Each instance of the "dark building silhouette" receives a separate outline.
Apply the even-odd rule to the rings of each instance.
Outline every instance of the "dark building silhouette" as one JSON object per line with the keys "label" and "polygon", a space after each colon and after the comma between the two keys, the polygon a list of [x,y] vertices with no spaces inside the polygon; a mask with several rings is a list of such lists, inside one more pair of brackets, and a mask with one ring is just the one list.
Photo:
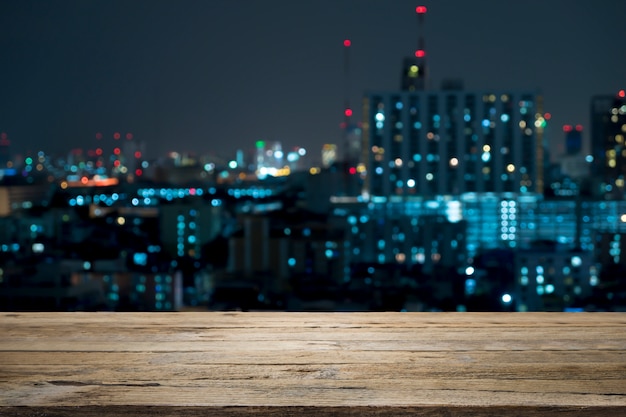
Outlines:
{"label": "dark building silhouette", "polygon": [[624,191],[626,171],[626,145],[625,141],[626,129],[626,90],[621,90],[615,95],[600,95],[592,97],[591,102],[591,146],[593,159],[592,166],[592,175],[598,183],[596,188],[599,193],[608,197],[620,198]]}

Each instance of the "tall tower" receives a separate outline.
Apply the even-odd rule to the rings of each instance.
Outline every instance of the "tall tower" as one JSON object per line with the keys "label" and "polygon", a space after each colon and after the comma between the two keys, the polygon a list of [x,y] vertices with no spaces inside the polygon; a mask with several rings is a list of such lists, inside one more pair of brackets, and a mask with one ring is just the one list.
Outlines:
{"label": "tall tower", "polygon": [[596,96],[592,98],[591,109],[592,138],[591,139],[593,156],[592,169],[592,177],[601,180],[600,191],[607,198],[623,198],[626,188],[626,90],[620,90],[615,96]]}
{"label": "tall tower", "polygon": [[427,9],[425,6],[417,6],[415,10],[417,16],[418,32],[417,47],[412,56],[405,57],[403,61],[401,79],[401,91],[421,91],[426,89],[427,68],[426,61],[426,53],[423,32],[424,20]]}
{"label": "tall tower", "polygon": [[346,169],[355,167],[359,162],[361,150],[361,138],[360,129],[353,119],[353,112],[350,101],[350,51],[352,44],[350,39],[343,40],[344,52],[344,119],[341,125],[343,136],[343,159]]}

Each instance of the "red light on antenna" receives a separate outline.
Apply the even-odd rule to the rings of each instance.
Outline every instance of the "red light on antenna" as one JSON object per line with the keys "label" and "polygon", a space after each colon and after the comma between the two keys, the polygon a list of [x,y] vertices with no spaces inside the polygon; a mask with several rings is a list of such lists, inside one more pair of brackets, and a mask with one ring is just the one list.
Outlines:
{"label": "red light on antenna", "polygon": [[95,152],[96,154],[96,155],[100,156],[104,153],[103,152],[102,148],[97,148]]}
{"label": "red light on antenna", "polygon": [[113,163],[114,167],[118,167],[120,166],[120,162],[119,160],[115,160]]}
{"label": "red light on antenna", "polygon": [[140,169],[136,169],[135,171],[135,175],[137,176],[141,176],[143,173],[144,172]]}
{"label": "red light on antenna", "polygon": [[121,136],[119,132],[115,132],[117,133],[114,133],[113,137],[115,140],[119,140]]}
{"label": "red light on antenna", "polygon": [[425,57],[425,51],[420,49],[415,52],[415,56],[418,58],[422,58]]}
{"label": "red light on antenna", "polygon": [[126,139],[128,140],[132,140],[133,138],[133,134],[131,133],[127,133],[126,135]]}
{"label": "red light on antenna", "polygon": [[566,132],[571,132],[573,129],[572,125],[564,125],[563,127],[563,131]]}
{"label": "red light on antenna", "polygon": [[424,6],[417,6],[416,9],[416,13],[419,14],[425,14],[427,12],[427,8]]}
{"label": "red light on antenna", "polygon": [[544,119],[546,120],[550,120],[551,118],[551,113],[547,112],[544,115]]}
{"label": "red light on antenna", "polygon": [[114,148],[113,153],[116,155],[120,155],[121,151],[122,150],[118,147],[119,148]]}
{"label": "red light on antenna", "polygon": [[577,130],[575,131],[582,132],[583,130],[583,126],[581,124],[577,124],[575,128]]}
{"label": "red light on antenna", "polygon": [[349,173],[352,175],[356,174],[357,171],[355,167],[350,167],[349,169]]}
{"label": "red light on antenna", "polygon": [[134,154],[135,158],[139,159],[140,157],[141,159],[141,155],[142,155],[140,151],[136,151]]}
{"label": "red light on antenna", "polygon": [[344,40],[343,43],[344,47],[350,47],[351,45],[351,41],[348,39]]}
{"label": "red light on antenna", "polygon": [[347,108],[346,110],[345,108],[344,115],[347,117],[351,117],[353,113],[353,111],[349,108]]}
{"label": "red light on antenna", "polygon": [[626,91],[622,89],[622,90],[619,91],[618,94],[619,97],[622,98],[626,97]]}

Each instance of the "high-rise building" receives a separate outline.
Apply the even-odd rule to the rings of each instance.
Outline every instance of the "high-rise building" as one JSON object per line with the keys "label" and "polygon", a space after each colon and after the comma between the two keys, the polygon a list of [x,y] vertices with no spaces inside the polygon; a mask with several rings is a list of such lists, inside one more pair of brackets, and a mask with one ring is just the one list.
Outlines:
{"label": "high-rise building", "polygon": [[395,92],[372,92],[366,95],[364,110],[364,144],[368,177],[364,190],[373,196],[398,196],[450,194],[457,195],[467,192],[543,192],[544,147],[540,135],[543,118],[540,98],[535,92],[470,92],[455,90]]}
{"label": "high-rise building", "polygon": [[567,183],[568,179],[574,179],[580,181],[584,181],[589,175],[589,160],[588,155],[582,155],[583,145],[583,126],[579,124],[575,125],[563,125],[564,143],[564,153],[559,157],[560,173],[565,177],[553,182],[550,187],[554,191],[554,195],[565,196],[573,195],[578,192],[570,188],[577,185],[573,182]]}
{"label": "high-rise building", "polygon": [[625,140],[626,132],[626,90],[621,90],[614,96],[605,95],[593,96],[591,102],[591,146],[593,159],[592,166],[592,176],[600,181],[599,188],[600,193],[607,195],[623,196],[625,186],[626,170],[626,144]]}
{"label": "high-rise building", "polygon": [[583,129],[582,125],[579,124],[575,126],[569,125],[564,125],[563,130],[565,137],[565,155],[575,155],[580,153],[582,149],[582,135]]}
{"label": "high-rise building", "polygon": [[6,168],[8,163],[11,161],[10,152],[10,142],[8,139],[8,135],[3,131],[0,135],[0,169]]}
{"label": "high-rise building", "polygon": [[201,258],[203,246],[213,240],[219,235],[222,222],[222,208],[220,204],[204,204],[200,197],[182,202],[174,202],[160,206],[160,219],[159,219],[161,239],[166,252],[173,256],[197,259]]}
{"label": "high-rise building", "polygon": [[415,10],[418,21],[418,28],[420,32],[418,36],[417,48],[414,52],[413,56],[408,56],[403,59],[401,77],[400,91],[421,91],[426,89],[427,70],[426,59],[426,52],[424,44],[424,38],[421,32],[424,26],[424,19],[427,9],[425,6],[417,6]]}

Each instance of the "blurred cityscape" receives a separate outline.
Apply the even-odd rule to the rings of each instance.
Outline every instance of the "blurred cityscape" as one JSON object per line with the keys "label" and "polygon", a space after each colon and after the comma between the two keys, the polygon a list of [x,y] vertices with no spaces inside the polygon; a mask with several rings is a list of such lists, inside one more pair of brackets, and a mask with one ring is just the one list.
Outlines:
{"label": "blurred cityscape", "polygon": [[[465,91],[462,80],[446,80],[436,88],[430,86],[426,52],[421,46],[403,61],[397,91],[364,91],[361,120],[356,120],[347,101],[336,140],[317,150],[304,146],[285,150],[277,140],[251,140],[250,148],[225,156],[175,152],[148,159],[150,139],[130,132],[97,132],[79,149],[71,149],[64,155],[50,155],[43,150],[27,154],[15,153],[10,132],[0,133],[0,310],[75,311],[285,310],[290,311],[626,311],[626,256],[620,256],[626,241],[625,177],[626,173],[626,91],[600,92],[588,101],[591,125],[551,126],[551,114],[543,109],[543,97],[536,91]],[[549,155],[548,137],[562,141],[562,155]]]}

